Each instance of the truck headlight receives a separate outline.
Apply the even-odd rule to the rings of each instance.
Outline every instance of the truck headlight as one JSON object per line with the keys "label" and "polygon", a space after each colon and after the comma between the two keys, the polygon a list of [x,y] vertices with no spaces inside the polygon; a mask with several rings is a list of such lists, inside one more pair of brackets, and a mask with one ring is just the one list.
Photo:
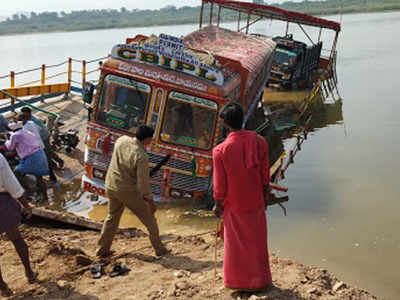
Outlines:
{"label": "truck headlight", "polygon": [[93,177],[104,180],[105,178],[105,172],[102,170],[101,170],[94,168],[93,171]]}
{"label": "truck headlight", "polygon": [[170,196],[179,198],[180,196],[181,198],[181,192],[177,190],[173,189],[170,191]]}

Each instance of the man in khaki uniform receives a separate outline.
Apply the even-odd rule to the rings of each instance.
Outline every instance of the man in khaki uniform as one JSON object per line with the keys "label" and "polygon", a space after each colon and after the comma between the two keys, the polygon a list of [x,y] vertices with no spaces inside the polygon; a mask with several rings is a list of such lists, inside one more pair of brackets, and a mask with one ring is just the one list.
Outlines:
{"label": "man in khaki uniform", "polygon": [[138,128],[135,138],[127,136],[122,136],[116,141],[110,165],[107,172],[105,185],[108,198],[109,213],[103,225],[101,236],[98,242],[98,247],[96,255],[102,257],[110,255],[110,249],[115,234],[118,228],[121,216],[125,207],[128,207],[139,219],[146,227],[149,233],[149,238],[157,256],[164,255],[170,251],[160,241],[158,225],[154,215],[156,209],[150,189],[149,176],[148,156],[144,147],[151,142],[154,133],[154,129],[148,126],[143,125]]}

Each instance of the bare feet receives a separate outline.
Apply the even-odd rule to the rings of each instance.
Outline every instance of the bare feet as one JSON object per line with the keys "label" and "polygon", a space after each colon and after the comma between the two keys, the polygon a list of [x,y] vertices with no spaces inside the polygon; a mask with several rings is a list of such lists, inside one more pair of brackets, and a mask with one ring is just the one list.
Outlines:
{"label": "bare feet", "polygon": [[0,284],[0,292],[2,297],[9,297],[13,295],[13,294],[12,290],[8,287],[8,285],[4,283],[5,284]]}
{"label": "bare feet", "polygon": [[111,256],[115,254],[115,251],[111,250],[104,252],[97,251],[96,256],[100,258],[106,258]]}
{"label": "bare feet", "polygon": [[171,250],[165,247],[161,247],[163,248],[159,248],[155,250],[156,256],[162,256],[167,254],[171,252]]}
{"label": "bare feet", "polygon": [[39,272],[36,272],[32,271],[31,273],[27,273],[26,276],[27,278],[29,283],[31,284],[37,281],[38,273]]}

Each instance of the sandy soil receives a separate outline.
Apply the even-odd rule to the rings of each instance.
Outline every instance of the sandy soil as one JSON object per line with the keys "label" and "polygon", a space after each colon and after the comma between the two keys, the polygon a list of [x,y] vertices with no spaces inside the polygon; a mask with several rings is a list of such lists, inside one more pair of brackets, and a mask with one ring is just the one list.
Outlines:
{"label": "sandy soil", "polygon": [[[249,299],[253,300],[260,299],[378,299],[365,291],[352,287],[341,281],[326,270],[304,266],[288,259],[282,259],[271,253],[271,264],[274,286],[266,291],[254,294],[233,292],[224,288],[222,278],[223,242],[219,240],[217,252],[216,277],[214,260],[215,250],[215,234],[209,233],[187,236],[165,235],[162,239],[173,252],[164,257],[155,257],[146,235],[139,230],[131,230],[117,235],[113,245],[115,252],[110,259],[102,261],[106,274],[99,279],[92,279],[90,267],[99,232],[55,227],[51,225],[41,225],[42,219],[33,223],[20,225],[21,230],[29,246],[34,267],[39,273],[39,282],[29,286],[24,275],[23,268],[11,243],[3,235],[0,240],[0,263],[4,278],[15,293],[10,299],[116,299]],[[126,264],[132,270],[126,274],[112,278],[108,275],[116,262]]]}

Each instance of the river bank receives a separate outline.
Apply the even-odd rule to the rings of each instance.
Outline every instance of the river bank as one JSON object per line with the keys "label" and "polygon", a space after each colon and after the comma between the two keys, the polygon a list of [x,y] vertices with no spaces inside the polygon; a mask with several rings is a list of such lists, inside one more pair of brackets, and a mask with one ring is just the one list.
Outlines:
{"label": "river bank", "polygon": [[[114,254],[110,259],[102,261],[106,274],[99,279],[92,279],[89,265],[92,261],[99,232],[62,228],[44,224],[42,219],[34,219],[27,224],[23,224],[20,228],[29,246],[32,262],[39,274],[37,283],[28,285],[24,276],[23,268],[11,243],[6,241],[4,235],[0,240],[1,266],[4,279],[15,293],[10,299],[28,300],[33,299],[108,299],[253,299],[378,299],[368,292],[346,284],[326,270],[314,267],[307,267],[289,259],[284,259],[270,253],[270,259],[274,286],[266,291],[254,294],[233,292],[224,288],[222,279],[223,241],[218,242],[217,251],[216,278],[214,274],[214,255],[215,237],[213,233],[200,234],[196,232],[189,236],[163,235],[163,240],[173,252],[162,258],[155,257],[146,235],[140,229],[116,235],[113,246]],[[113,265],[118,262],[126,265],[132,270],[124,275],[112,278],[108,275]]]}
{"label": "river bank", "polygon": [[[21,16],[17,14],[10,16],[3,21],[0,21],[0,36],[39,33],[73,32],[99,30],[133,28],[140,28],[161,26],[190,25],[198,24],[198,18],[200,11],[200,6],[194,7],[185,6],[187,7],[177,8],[173,6],[152,10],[126,10],[108,9],[98,10],[94,9],[60,13],[58,12],[35,13]],[[340,7],[336,0],[328,0],[322,5],[319,0],[314,3],[309,1],[297,2],[288,2],[281,4],[272,4],[272,6],[282,9],[318,16],[353,14],[359,14],[396,11],[400,10],[400,3],[396,3],[392,0],[384,0],[379,2],[361,3],[356,4],[343,2]],[[237,18],[228,13],[222,13],[222,22],[235,22]],[[103,22],[97,22],[100,18]]]}

